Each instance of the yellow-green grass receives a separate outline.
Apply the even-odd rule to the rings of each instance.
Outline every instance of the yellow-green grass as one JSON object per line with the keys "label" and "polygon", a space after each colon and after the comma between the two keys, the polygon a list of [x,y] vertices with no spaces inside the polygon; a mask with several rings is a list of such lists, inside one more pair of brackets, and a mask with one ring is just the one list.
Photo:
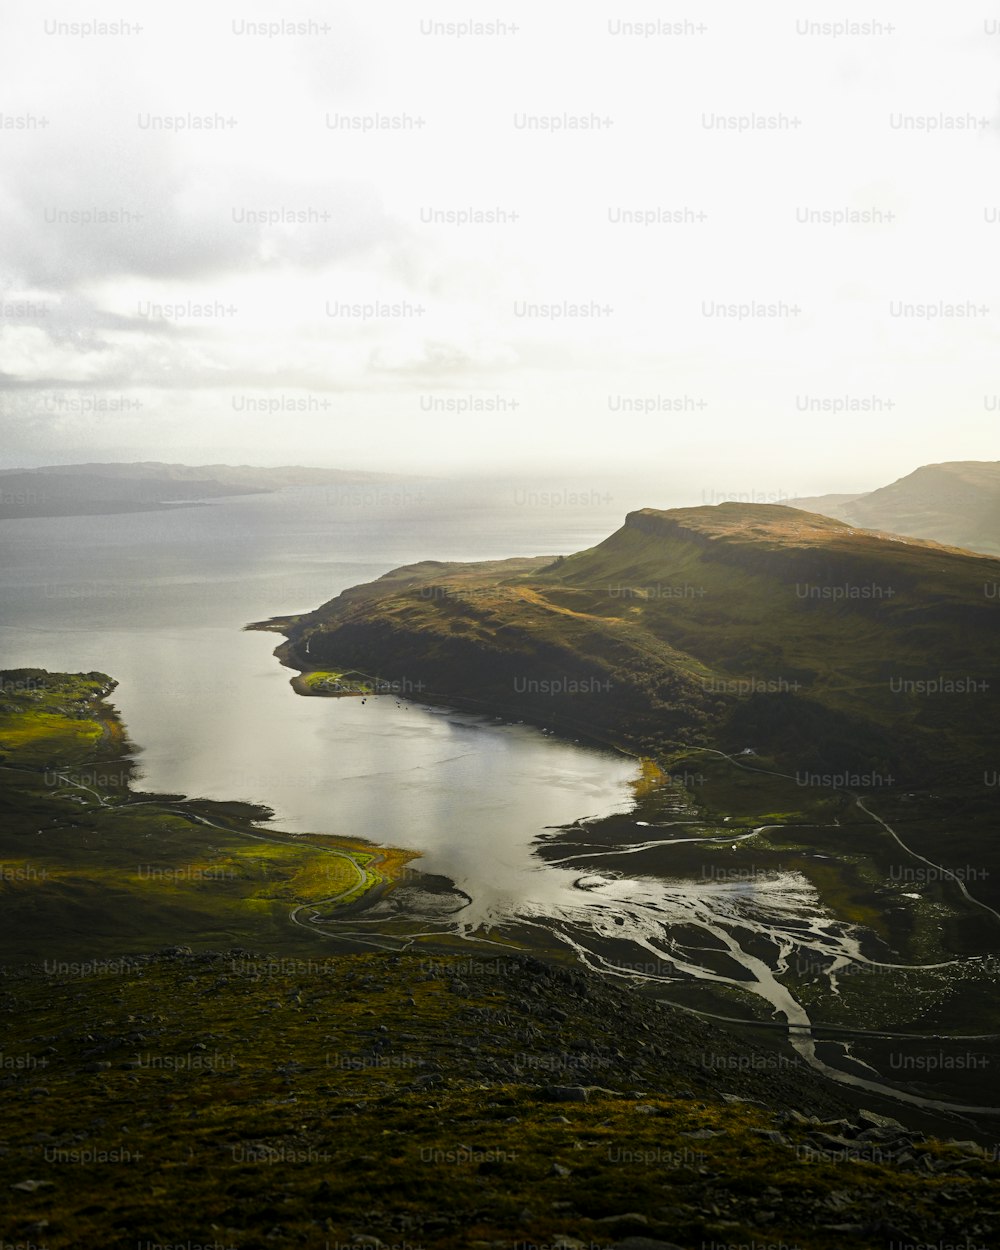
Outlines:
{"label": "yellow-green grass", "polygon": [[21,961],[39,953],[64,954],[82,948],[95,954],[126,941],[146,951],[169,942],[267,941],[275,946],[298,946],[318,941],[290,918],[295,907],[316,904],[327,917],[335,907],[355,902],[373,887],[395,879],[411,855],[397,850],[382,850],[359,838],[289,835],[268,828],[266,810],[247,804],[187,800],[132,792],[129,748],[116,716],[99,695],[113,684],[102,675],[68,676],[22,670],[6,675],[0,726],[0,805],[0,934],[5,960]]}
{"label": "yellow-green grass", "polygon": [[[428,960],[356,956],[295,963],[245,956],[205,963],[185,957],[79,975],[57,969],[9,981],[6,1054],[40,1060],[0,1092],[4,1146],[0,1174],[8,1202],[9,1240],[20,1240],[42,1220],[48,1247],[216,1241],[245,1248],[352,1243],[359,1235],[447,1250],[499,1243],[555,1244],[560,1235],[601,1246],[637,1233],[689,1247],[762,1241],[814,1250],[869,1250],[879,1219],[918,1229],[945,1228],[951,1241],[992,1204],[1000,1167],[933,1139],[914,1145],[916,1158],[951,1161],[951,1174],[811,1155],[806,1126],[791,1126],[765,1107],[721,1101],[736,1078],[708,1062],[727,1059],[733,1038],[699,1023],[647,1011],[624,996],[579,1010],[570,994],[540,985],[545,1002],[570,1008],[569,1021],[548,1020],[543,1010],[527,1030],[536,1034],[525,1055],[524,976],[474,973],[467,993],[450,993],[449,977],[469,977],[467,960],[437,960],[438,979],[426,980]],[[530,1067],[529,1059],[568,1052],[608,1056],[582,1078]],[[776,1076],[738,1078],[747,1097],[773,1085],[776,1102],[792,1097],[811,1104],[807,1085],[796,1095]],[[548,1082],[596,1086],[587,1103],[546,1101],[539,1092]],[[604,1016],[618,1010],[628,1029],[613,1049],[599,1052]],[[110,1162],[74,1162],[59,1150],[103,1152]],[[44,1183],[32,1192],[8,1189],[27,1177]],[[787,1136],[784,1146],[763,1135],[779,1130]],[[513,1063],[512,1077],[494,1069]]]}
{"label": "yellow-green grass", "polygon": [[0,763],[6,756],[16,754],[18,763],[24,765],[46,764],[55,758],[64,765],[90,759],[96,747],[107,745],[112,753],[120,747],[123,735],[112,711],[100,700],[116,684],[104,674],[49,674],[37,669],[0,671]]}
{"label": "yellow-green grass", "polygon": [[354,671],[317,670],[300,673],[292,682],[298,693],[306,694],[327,695],[332,697],[345,696],[364,695],[376,693],[379,680]]}

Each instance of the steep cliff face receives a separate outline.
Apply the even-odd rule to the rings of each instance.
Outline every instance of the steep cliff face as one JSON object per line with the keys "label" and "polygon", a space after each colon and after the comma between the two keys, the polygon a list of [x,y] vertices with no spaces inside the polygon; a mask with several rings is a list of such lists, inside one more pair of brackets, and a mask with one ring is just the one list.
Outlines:
{"label": "steep cliff face", "polygon": [[352,667],[400,682],[403,693],[438,697],[647,750],[692,740],[740,748],[748,733],[795,762],[823,768],[880,766],[963,775],[998,754],[996,699],[1000,687],[999,602],[988,586],[1000,583],[1000,561],[935,544],[866,532],[840,521],[775,505],[724,504],[714,507],[629,513],[622,527],[593,548],[559,559],[411,565],[365,586],[353,588],[291,625],[283,659],[298,669]]}

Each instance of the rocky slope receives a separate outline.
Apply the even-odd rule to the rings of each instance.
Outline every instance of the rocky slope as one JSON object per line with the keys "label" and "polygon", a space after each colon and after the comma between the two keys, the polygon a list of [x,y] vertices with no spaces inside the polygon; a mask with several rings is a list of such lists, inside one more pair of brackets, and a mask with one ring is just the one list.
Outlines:
{"label": "rocky slope", "polygon": [[959,1123],[931,1132],[849,1102],[780,1054],[582,972],[518,957],[349,956],[283,959],[241,949],[197,954],[178,946],[157,955],[115,959],[96,966],[50,964],[7,972],[0,983],[7,1029],[0,1085],[0,1153],[6,1241],[63,1247],[190,1243],[241,1247],[390,1246],[506,1250],[546,1246],[702,1250],[706,1245],[779,1244],[818,1250],[955,1242],[992,1245],[1000,1231],[996,1150],[990,1134]]}

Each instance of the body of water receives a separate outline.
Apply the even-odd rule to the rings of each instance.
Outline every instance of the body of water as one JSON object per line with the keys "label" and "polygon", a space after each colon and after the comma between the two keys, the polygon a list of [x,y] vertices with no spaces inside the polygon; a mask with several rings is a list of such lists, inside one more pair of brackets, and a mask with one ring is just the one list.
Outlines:
{"label": "body of water", "polygon": [[449,485],[407,486],[297,488],[162,512],[7,521],[1,526],[0,639],[3,666],[107,672],[120,683],[112,698],[137,746],[143,788],[189,796],[253,801],[271,807],[281,829],[346,835],[422,851],[427,871],[447,875],[482,900],[485,890],[507,898],[527,874],[544,877],[530,847],[544,827],[627,806],[636,765],[623,756],[550,738],[539,730],[388,698],[330,700],[301,698],[289,688],[290,673],[273,658],[277,635],[241,632],[247,622],[315,607],[347,587],[374,579],[396,566],[427,558],[470,560],[566,552],[600,541],[622,520],[608,502],[596,509],[518,507],[501,487],[477,494]]}
{"label": "body of water", "polygon": [[[863,931],[826,911],[802,859],[743,881],[704,881],[704,837],[738,854],[743,844],[723,827],[705,828],[682,788],[666,785],[637,810],[638,764],[624,755],[552,737],[538,729],[386,697],[359,699],[299,698],[272,653],[278,636],[242,630],[251,621],[312,609],[346,588],[418,559],[467,560],[566,553],[596,544],[621,523],[625,508],[610,498],[582,506],[518,503],[512,490],[439,484],[416,487],[298,488],[163,512],[2,522],[0,526],[0,644],[3,666],[107,672],[121,683],[112,697],[138,750],[139,785],[153,791],[262,803],[274,810],[276,828],[356,837],[417,851],[420,874],[390,892],[366,915],[349,921],[315,915],[317,933],[349,931],[362,942],[392,947],[428,931],[474,942],[514,939],[568,949],[597,970],[684,993],[703,1008],[736,1010],[784,1025],[800,1057],[835,1080],[886,1093],[883,1043],[818,1044],[808,1030],[817,1016],[787,974],[805,961],[830,996],[839,997],[844,965],[868,965],[889,984],[898,958]],[[898,962],[926,975],[935,994],[952,965],[899,958]],[[828,839],[817,858],[837,863],[836,833],[817,829],[809,836]],[[939,1105],[933,1090],[898,1094],[921,1107]],[[588,835],[612,822],[614,837]]]}

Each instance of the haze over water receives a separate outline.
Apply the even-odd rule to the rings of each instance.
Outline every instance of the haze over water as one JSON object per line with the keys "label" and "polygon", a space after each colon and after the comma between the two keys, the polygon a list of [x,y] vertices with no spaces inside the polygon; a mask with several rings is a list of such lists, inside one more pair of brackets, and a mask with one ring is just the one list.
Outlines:
{"label": "haze over water", "polygon": [[[566,949],[593,967],[684,995],[688,1002],[810,1028],[814,1020],[784,976],[791,962],[892,967],[891,952],[870,950],[858,928],[828,913],[810,882],[793,865],[751,882],[704,882],[695,859],[707,834],[736,860],[743,835],[699,822],[683,791],[664,790],[650,821],[625,818],[611,842],[591,841],[589,819],[632,813],[639,767],[625,756],[548,736],[539,729],[387,697],[336,700],[296,696],[272,652],[279,636],[242,630],[251,621],[313,609],[347,587],[375,579],[396,566],[425,559],[468,560],[565,553],[598,543],[639,503],[589,495],[583,506],[514,504],[507,489],[425,482],[420,488],[297,488],[164,512],[6,521],[1,528],[5,554],[0,581],[0,641],[4,666],[107,672],[120,683],[112,697],[139,752],[140,789],[216,799],[253,801],[274,809],[276,829],[350,836],[418,852],[417,872],[356,921],[308,917],[306,926],[390,946],[422,931],[481,941],[484,935]],[[864,1062],[805,1032],[790,1038],[800,1057],[835,1080],[883,1092],[876,1036],[865,1042]],[[942,1105],[935,1099],[896,1093],[924,1109]],[[835,967],[819,974],[838,996]],[[948,975],[948,965],[927,965],[929,975]]]}
{"label": "haze over water", "polygon": [[246,622],[316,607],[348,586],[371,580],[403,563],[429,558],[470,560],[571,550],[601,540],[622,519],[613,505],[532,510],[485,503],[455,488],[299,488],[166,512],[5,522],[0,633],[5,665],[106,671],[121,683],[112,697],[140,754],[141,786],[152,790],[260,802],[274,809],[278,828],[334,833],[427,851],[426,869],[446,873],[500,838],[525,843],[545,826],[612,809],[626,801],[635,766],[620,756],[550,739],[531,727],[506,725],[482,732],[483,718],[448,713],[390,698],[328,700],[297,697],[288,685],[291,674],[272,657],[277,635],[241,632]]}

